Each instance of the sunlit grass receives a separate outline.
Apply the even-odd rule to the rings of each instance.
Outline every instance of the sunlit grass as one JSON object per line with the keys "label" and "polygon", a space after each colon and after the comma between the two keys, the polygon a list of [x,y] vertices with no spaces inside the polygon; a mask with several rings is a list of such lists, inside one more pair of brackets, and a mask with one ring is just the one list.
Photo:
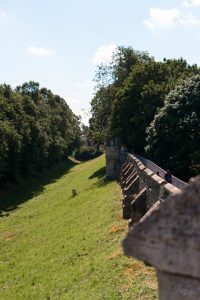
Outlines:
{"label": "sunlit grass", "polygon": [[[6,200],[17,198],[16,209],[7,211],[0,219],[0,299],[4,300],[27,299],[98,299],[157,299],[157,289],[154,270],[140,262],[124,257],[121,247],[121,241],[127,232],[127,222],[121,219],[121,193],[120,188],[116,182],[106,182],[102,180],[105,170],[105,158],[103,156],[83,164],[72,165],[58,176],[52,180],[52,174],[46,174],[45,181],[41,179],[43,186],[38,182],[40,189],[34,194],[33,189],[38,184],[30,185],[24,185],[24,196],[23,188],[6,195]],[[76,189],[78,195],[72,199],[71,190]],[[20,194],[24,201],[20,202]],[[32,193],[27,193],[30,188]]]}

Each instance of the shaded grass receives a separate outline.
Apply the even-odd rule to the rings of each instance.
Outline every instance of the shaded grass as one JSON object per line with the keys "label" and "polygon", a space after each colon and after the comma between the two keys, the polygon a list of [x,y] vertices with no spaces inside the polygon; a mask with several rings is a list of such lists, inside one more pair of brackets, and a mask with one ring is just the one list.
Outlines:
{"label": "shaded grass", "polygon": [[94,172],[92,175],[90,175],[89,179],[97,178],[101,179],[105,176],[106,172],[106,168],[104,165],[103,167]]}
{"label": "shaded grass", "polygon": [[52,183],[65,174],[70,172],[70,169],[75,166],[79,162],[74,159],[69,159],[64,162],[57,165],[47,170],[42,172],[42,174],[38,174],[34,177],[27,179],[21,179],[18,184],[8,184],[5,188],[1,188],[0,199],[0,217],[8,216],[10,211],[14,210],[19,207],[19,205],[38,195],[43,192],[45,185]]}
{"label": "shaded grass", "polygon": [[[121,219],[121,191],[116,182],[102,182],[103,173],[102,169],[105,165],[105,158],[103,156],[93,160],[73,167],[66,174],[43,186],[41,192],[33,195],[27,202],[22,201],[19,208],[11,211],[9,217],[1,218],[0,229],[0,245],[1,249],[0,262],[0,299],[78,299],[106,299],[157,299],[155,274],[153,268],[147,267],[142,263],[123,256],[121,246],[121,241],[127,232],[127,223]],[[78,195],[73,199],[70,192],[74,187]],[[11,193],[8,197],[16,197]]]}

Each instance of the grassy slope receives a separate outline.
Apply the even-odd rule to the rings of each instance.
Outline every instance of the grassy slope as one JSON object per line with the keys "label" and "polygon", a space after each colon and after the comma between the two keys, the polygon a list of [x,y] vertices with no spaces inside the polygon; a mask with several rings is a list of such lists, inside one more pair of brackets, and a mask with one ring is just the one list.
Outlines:
{"label": "grassy slope", "polygon": [[[94,160],[73,167],[53,182],[47,184],[34,196],[25,203],[28,197],[24,197],[23,202],[19,207],[0,219],[0,299],[82,299],[113,299],[157,299],[155,274],[153,269],[129,258],[123,256],[120,244],[125,234],[127,223],[121,219],[121,191],[116,182],[102,183],[100,178],[104,172],[105,158],[103,156]],[[7,197],[6,201],[16,196],[18,200],[32,187],[26,186],[23,192],[11,192]],[[78,194],[75,198],[71,198],[71,188],[76,188]]]}

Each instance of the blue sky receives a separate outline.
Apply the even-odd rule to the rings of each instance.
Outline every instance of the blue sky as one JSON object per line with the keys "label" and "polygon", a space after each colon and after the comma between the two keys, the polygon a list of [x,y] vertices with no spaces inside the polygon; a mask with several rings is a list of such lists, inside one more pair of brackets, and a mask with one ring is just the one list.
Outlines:
{"label": "blue sky", "polygon": [[75,113],[83,116],[83,122],[87,123],[88,113],[93,92],[93,79],[97,64],[108,60],[117,45],[131,46],[136,50],[147,51],[157,59],[185,57],[189,63],[196,63],[200,66],[200,0],[176,0],[172,1],[150,0],[39,0],[0,0],[0,83],[7,83],[15,86],[29,80],[37,81],[43,86],[64,97],[67,102]]}

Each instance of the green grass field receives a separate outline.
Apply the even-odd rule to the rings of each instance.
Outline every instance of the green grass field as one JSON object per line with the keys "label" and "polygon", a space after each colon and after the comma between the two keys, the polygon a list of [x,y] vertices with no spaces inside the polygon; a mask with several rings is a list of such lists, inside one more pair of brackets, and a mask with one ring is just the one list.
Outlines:
{"label": "green grass field", "polygon": [[[31,299],[68,299],[73,300],[90,299],[94,300],[136,299],[157,299],[157,286],[154,268],[144,266],[141,262],[122,256],[121,242],[127,231],[127,222],[122,220],[121,201],[122,196],[120,188],[115,181],[105,182],[101,179],[105,173],[105,158],[102,156],[94,160],[81,164],[71,161],[57,167],[43,174],[37,179],[26,181],[21,185],[1,194],[0,215],[0,300]],[[71,198],[71,192],[74,187],[78,193],[75,198]]]}

